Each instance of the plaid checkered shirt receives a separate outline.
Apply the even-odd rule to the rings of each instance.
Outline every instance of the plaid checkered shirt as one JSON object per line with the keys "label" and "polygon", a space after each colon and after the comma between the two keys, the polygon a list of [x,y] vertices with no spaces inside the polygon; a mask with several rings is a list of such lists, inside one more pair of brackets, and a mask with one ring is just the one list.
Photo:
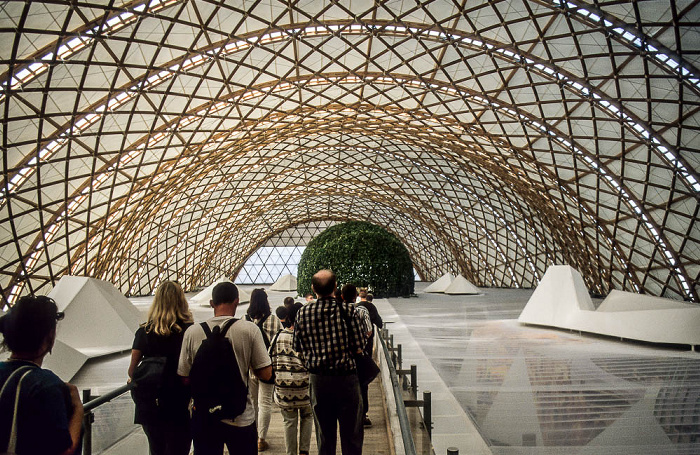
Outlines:
{"label": "plaid checkered shirt", "polygon": [[301,308],[297,315],[294,327],[294,350],[300,353],[305,360],[306,365],[311,373],[330,375],[348,373],[355,370],[354,354],[362,349],[364,345],[360,316],[353,305],[343,303],[343,309],[349,320],[347,324],[339,305],[334,298],[322,298]]}

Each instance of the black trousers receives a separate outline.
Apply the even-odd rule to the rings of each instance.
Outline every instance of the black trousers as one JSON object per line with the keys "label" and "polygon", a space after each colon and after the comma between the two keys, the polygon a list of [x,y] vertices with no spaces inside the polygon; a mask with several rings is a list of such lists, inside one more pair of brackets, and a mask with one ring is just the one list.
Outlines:
{"label": "black trousers", "polygon": [[255,423],[245,427],[239,427],[226,424],[220,421],[213,421],[205,414],[198,412],[194,412],[192,419],[192,432],[195,455],[222,455],[224,443],[231,455],[257,455],[257,431]]}
{"label": "black trousers", "polygon": [[356,373],[345,376],[330,376],[310,374],[310,393],[312,409],[314,417],[319,455],[335,455],[337,440],[336,434],[339,427],[342,455],[361,455],[364,436],[363,419],[360,385]]}
{"label": "black trousers", "polygon": [[189,419],[181,422],[171,422],[163,420],[154,419],[141,425],[147,437],[149,443],[150,455],[189,455],[192,442]]}

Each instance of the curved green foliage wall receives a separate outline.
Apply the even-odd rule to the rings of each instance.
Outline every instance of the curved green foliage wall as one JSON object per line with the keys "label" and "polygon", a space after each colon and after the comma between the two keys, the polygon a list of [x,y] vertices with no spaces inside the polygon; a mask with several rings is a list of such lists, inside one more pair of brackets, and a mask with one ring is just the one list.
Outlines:
{"label": "curved green foliage wall", "polygon": [[339,285],[351,283],[359,287],[367,286],[376,297],[408,296],[414,292],[414,279],[413,266],[407,248],[392,234],[378,226],[365,222],[347,222],[329,228],[309,242],[299,262],[297,280],[299,296],[311,291],[311,278],[319,269],[331,269],[336,273]]}

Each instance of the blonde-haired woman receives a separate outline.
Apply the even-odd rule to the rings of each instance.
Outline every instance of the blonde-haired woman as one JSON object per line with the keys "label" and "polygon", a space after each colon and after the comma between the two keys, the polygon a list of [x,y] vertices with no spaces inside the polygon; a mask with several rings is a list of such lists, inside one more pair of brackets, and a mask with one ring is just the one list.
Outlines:
{"label": "blonde-haired woman", "polygon": [[141,424],[148,439],[151,455],[186,455],[190,453],[191,439],[189,423],[188,403],[190,399],[189,390],[185,387],[176,373],[184,332],[194,321],[183,291],[178,283],[173,281],[165,281],[158,286],[153,302],[149,310],[147,322],[141,325],[135,335],[128,374],[131,381],[135,369],[144,357],[165,357],[165,367],[162,386],[158,387],[157,395],[151,399],[137,398],[136,389],[133,394],[136,406],[134,423]]}

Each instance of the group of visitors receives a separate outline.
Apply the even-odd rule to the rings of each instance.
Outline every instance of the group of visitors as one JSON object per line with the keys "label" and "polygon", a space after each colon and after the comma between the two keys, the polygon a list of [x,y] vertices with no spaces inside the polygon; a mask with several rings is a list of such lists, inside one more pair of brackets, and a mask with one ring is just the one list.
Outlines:
{"label": "group of visitors", "polygon": [[[211,302],[215,316],[200,324],[194,324],[182,289],[174,282],[164,282],[158,288],[146,322],[136,333],[129,372],[131,378],[147,358],[163,358],[163,387],[159,389],[157,399],[145,404],[138,397],[138,379],[133,393],[136,403],[136,422],[142,424],[149,441],[151,454],[186,455],[190,446],[190,434],[195,455],[222,454],[225,444],[230,454],[252,455],[269,449],[267,438],[272,411],[278,407],[283,418],[286,453],[290,455],[308,455],[312,431],[315,423],[318,454],[336,454],[336,434],[339,429],[343,455],[362,453],[364,426],[372,424],[367,415],[367,386],[361,386],[356,373],[354,357],[361,352],[372,352],[373,325],[381,326],[382,322],[369,296],[363,290],[360,303],[355,304],[358,293],[354,285],[345,285],[341,299],[335,299],[336,277],[331,271],[321,270],[312,278],[312,288],[316,296],[306,294],[304,306],[289,296],[273,314],[266,292],[262,289],[253,289],[245,319],[234,318],[239,302],[238,288],[230,282],[219,283],[213,288]],[[234,385],[223,390],[210,376],[224,376],[229,372],[203,374],[206,364],[227,356],[207,357],[209,350],[224,336],[241,381],[245,401],[239,411],[228,412],[234,406],[222,398],[218,402],[202,396],[201,389],[217,390],[219,395],[235,395]],[[202,376],[209,376],[207,384],[202,386]]]}
{"label": "group of visitors", "polygon": [[[253,289],[245,319],[235,319],[239,298],[237,286],[227,281],[214,286],[210,303],[215,315],[201,324],[195,324],[183,290],[176,281],[165,281],[158,286],[145,323],[135,333],[128,374],[136,407],[135,422],[142,425],[152,455],[188,455],[193,444],[195,455],[221,455],[225,445],[231,455],[253,455],[268,449],[267,435],[274,406],[281,410],[287,455],[308,455],[314,423],[319,455],[336,454],[336,435],[339,430],[343,455],[362,454],[364,427],[372,424],[368,417],[367,386],[359,384],[354,357],[364,352],[372,353],[373,326],[381,327],[382,321],[367,292],[360,289],[360,302],[355,304],[358,292],[354,285],[345,285],[336,299],[336,276],[330,270],[321,270],[312,277],[312,289],[318,299],[308,293],[304,306],[288,297],[273,315],[265,290]],[[9,360],[0,363],[0,453],[75,455],[80,454],[83,408],[76,387],[64,382],[40,365],[55,343],[57,322],[64,316],[51,298],[23,297],[0,320],[3,344],[11,353]],[[33,436],[36,429],[41,429],[41,437]]]}

